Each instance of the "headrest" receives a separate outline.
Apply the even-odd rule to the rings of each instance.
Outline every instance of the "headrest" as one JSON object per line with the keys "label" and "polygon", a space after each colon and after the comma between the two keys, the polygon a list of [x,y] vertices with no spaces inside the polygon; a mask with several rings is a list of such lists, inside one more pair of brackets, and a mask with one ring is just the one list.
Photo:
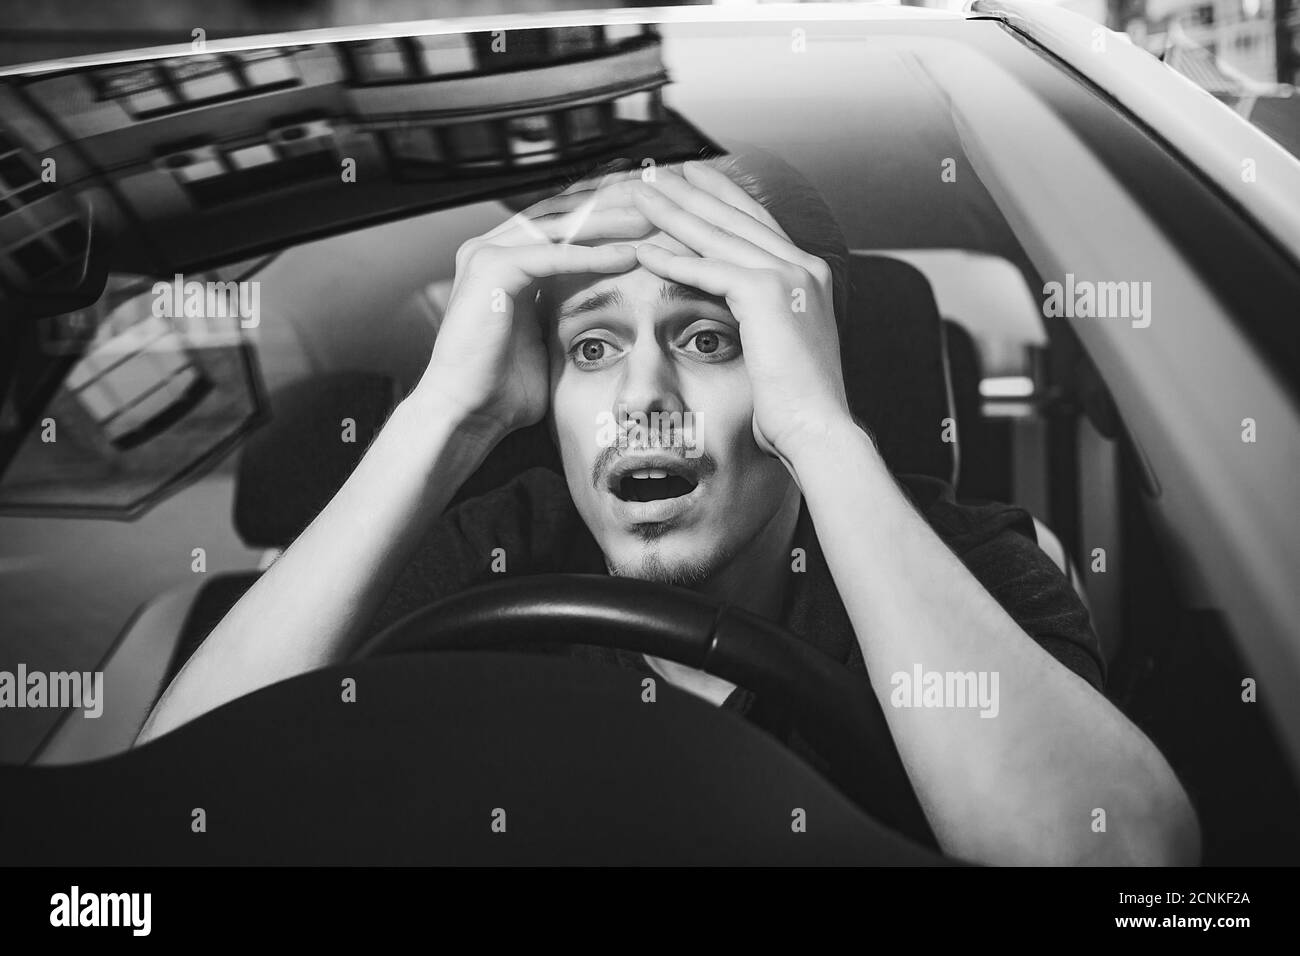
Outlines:
{"label": "headrest", "polygon": [[281,388],[270,396],[270,421],[251,435],[239,461],[234,504],[234,525],[241,538],[252,547],[285,548],[325,506],[350,475],[396,403],[394,380],[375,373],[346,371],[311,377]]}
{"label": "headrest", "polygon": [[850,314],[841,325],[842,360],[850,409],[871,429],[884,460],[893,472],[923,474],[952,482],[955,477],[955,429],[945,429],[944,420],[954,416],[941,317],[929,282],[918,269],[900,260],[874,254],[850,256]]}

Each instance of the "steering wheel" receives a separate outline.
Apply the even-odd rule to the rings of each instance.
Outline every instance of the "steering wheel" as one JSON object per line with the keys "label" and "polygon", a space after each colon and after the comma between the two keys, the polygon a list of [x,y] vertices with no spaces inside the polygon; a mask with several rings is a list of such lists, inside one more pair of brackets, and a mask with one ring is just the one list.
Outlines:
{"label": "steering wheel", "polygon": [[[695,592],[656,582],[591,574],[526,575],[463,591],[415,612],[386,629],[358,650],[355,659],[424,652],[526,648],[579,643],[634,651],[674,660],[786,704],[798,730],[830,763],[830,781],[881,824],[933,849],[934,837],[912,789],[875,694],[842,665],[772,621],[736,607],[718,603]],[[862,754],[882,755],[878,762],[868,767]]]}
{"label": "steering wheel", "polygon": [[[289,678],[224,704],[148,744],[105,761],[37,768],[0,766],[0,792],[23,825],[5,833],[5,858],[16,865],[337,865],[494,865],[665,863],[960,865],[936,852],[872,690],[846,668],[771,622],[680,588],[606,576],[560,575],[520,577],[458,594],[401,620],[346,661]],[[652,709],[645,706],[638,674],[550,656],[491,652],[551,644],[601,644],[671,658],[734,682],[779,705],[819,759],[804,760],[751,722],[668,687]],[[198,793],[222,837],[198,840],[186,821]],[[85,814],[84,794],[96,793],[96,814]],[[455,651],[439,661],[421,651]]]}

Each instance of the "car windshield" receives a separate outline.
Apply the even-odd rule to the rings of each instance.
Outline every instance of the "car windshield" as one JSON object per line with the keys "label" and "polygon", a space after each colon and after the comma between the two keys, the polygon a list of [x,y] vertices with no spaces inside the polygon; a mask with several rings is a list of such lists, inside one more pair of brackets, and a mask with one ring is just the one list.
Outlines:
{"label": "car windshield", "polygon": [[[1,578],[12,642],[5,652],[31,655],[55,626],[83,647],[104,649],[141,603],[191,579],[190,563],[174,559],[202,547],[209,573],[255,567],[262,555],[230,526],[237,459],[227,453],[266,418],[267,397],[291,384],[346,369],[390,375],[403,395],[419,376],[445,306],[458,245],[566,182],[547,169],[574,155],[669,159],[706,141],[728,151],[755,146],[778,151],[828,197],[852,251],[894,256],[920,268],[931,282],[941,314],[971,334],[980,360],[982,400],[993,419],[1030,417],[1047,334],[1038,294],[1054,265],[1108,248],[1111,229],[1095,210],[1143,223],[1142,214],[1104,169],[1081,191],[1075,166],[1043,161],[1025,170],[1026,139],[1060,155],[1088,153],[1047,97],[1009,63],[1047,80],[1053,72],[991,22],[974,44],[948,20],[842,24],[807,54],[807,36],[782,24],[667,24],[656,29],[538,31],[512,37],[506,54],[493,54],[490,34],[398,38],[118,65],[10,80],[25,102],[74,139],[91,164],[69,188],[110,192],[129,227],[113,233],[112,259],[150,271],[116,272],[93,306],[40,319],[37,355],[67,366],[40,420],[57,422],[57,441],[30,427],[0,480],[0,504],[15,517],[0,518],[10,561],[45,553],[58,573]],[[645,88],[604,102],[493,119],[556,61],[600,54]],[[387,206],[386,223],[358,228],[352,191]],[[357,116],[331,115],[327,95],[346,95]],[[448,124],[446,98],[480,111]],[[1149,226],[1144,254],[1155,255],[1167,242]],[[229,294],[211,311],[213,283],[235,283]],[[35,148],[11,154],[39,173]],[[348,159],[356,159],[358,181],[340,186]],[[274,242],[289,243],[273,257],[247,257]],[[74,607],[50,597],[69,588],[81,595]],[[618,141],[585,150],[589,137],[603,134]],[[336,234],[312,241],[293,241],[324,229]],[[576,104],[590,93],[579,86],[568,94]],[[240,280],[259,300],[238,297]],[[1033,117],[1009,130],[1006,117]]]}
{"label": "car windshield", "polygon": [[[1011,502],[1031,516],[1037,540],[1084,599],[1108,663],[1122,660],[1147,622],[1177,618],[1174,580],[1198,591],[1211,585],[1180,570],[1198,541],[1166,541],[1146,502],[1195,503],[1203,430],[1229,392],[1242,400],[1227,418],[1284,416],[1300,384],[1296,342],[1268,305],[1295,291],[1296,264],[1199,171],[1095,87],[1002,22],[939,13],[837,21],[678,22],[380,37],[159,58],[0,77],[0,287],[25,321],[7,328],[0,435],[0,668],[108,669],[142,620],[167,620],[172,631],[144,683],[153,695],[221,616],[327,503],[398,403],[420,380],[447,312],[461,244],[613,159],[644,175],[693,157],[766,151],[802,173],[834,212],[850,254],[845,379],[891,469],[949,482],[959,500]],[[32,710],[6,719],[0,761],[26,762],[60,734],[60,713]],[[1286,449],[1260,449],[1260,474],[1279,474]],[[1223,395],[1172,382],[1189,369],[1198,382],[1225,381]],[[86,277],[98,269],[103,285],[85,302]],[[552,461],[521,456],[507,471]],[[510,476],[480,475],[478,492]]]}

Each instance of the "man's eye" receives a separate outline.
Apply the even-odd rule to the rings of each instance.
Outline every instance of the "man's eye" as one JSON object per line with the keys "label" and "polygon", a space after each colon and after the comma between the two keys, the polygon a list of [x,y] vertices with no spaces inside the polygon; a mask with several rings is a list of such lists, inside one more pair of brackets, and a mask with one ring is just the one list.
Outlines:
{"label": "man's eye", "polygon": [[716,330],[703,330],[692,335],[688,341],[688,350],[707,358],[715,360],[729,357],[737,352],[735,339],[726,333]]}
{"label": "man's eye", "polygon": [[701,332],[696,335],[693,340],[698,350],[706,354],[716,352],[721,344],[719,335],[715,332]]}
{"label": "man's eye", "polygon": [[596,338],[584,338],[575,343],[570,350],[570,354],[576,364],[582,367],[594,365],[612,356],[612,350],[608,342]]}

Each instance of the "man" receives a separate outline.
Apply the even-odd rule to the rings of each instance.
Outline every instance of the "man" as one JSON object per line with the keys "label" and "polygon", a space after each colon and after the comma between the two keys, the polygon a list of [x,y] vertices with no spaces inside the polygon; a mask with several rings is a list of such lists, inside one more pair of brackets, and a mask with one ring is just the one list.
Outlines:
{"label": "man", "polygon": [[[583,182],[460,247],[451,299],[427,369],[336,497],[215,629],[167,690],[139,735],[141,743],[256,687],[344,659],[366,635],[418,605],[488,578],[491,557],[501,547],[513,572],[600,571],[686,586],[779,621],[862,675],[864,691],[876,694],[928,831],[912,834],[959,858],[982,863],[1193,863],[1199,858],[1199,828],[1186,794],[1156,748],[1101,695],[1102,664],[1085,610],[1064,578],[1032,542],[1017,508],[959,506],[942,481],[893,477],[847,406],[836,318],[845,314],[844,257],[823,202],[767,161],[757,177],[740,162],[720,160]],[[506,434],[546,419],[563,461],[564,479],[538,469],[442,515],[451,496]],[[574,653],[650,671],[704,699],[736,709],[783,737],[781,715],[740,688],[671,661],[577,648]],[[896,677],[923,673],[980,675],[996,695],[977,709],[939,695],[922,707]],[[794,549],[803,548],[807,574],[791,567]],[[642,428],[652,414],[668,428]]]}

